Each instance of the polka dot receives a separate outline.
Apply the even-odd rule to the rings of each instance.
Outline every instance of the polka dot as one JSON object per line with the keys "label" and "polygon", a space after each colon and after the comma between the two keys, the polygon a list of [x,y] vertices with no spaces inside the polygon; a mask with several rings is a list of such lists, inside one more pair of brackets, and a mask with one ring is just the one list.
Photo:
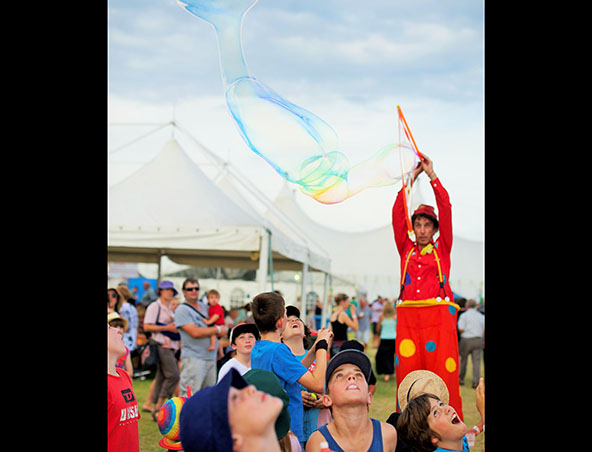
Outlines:
{"label": "polka dot", "polygon": [[409,339],[403,339],[400,344],[399,347],[399,354],[404,357],[409,357],[414,355],[416,350],[416,349],[415,345],[413,341]]}
{"label": "polka dot", "polygon": [[433,352],[436,348],[436,343],[433,341],[428,341],[425,346],[426,350],[429,352]]}
{"label": "polka dot", "polygon": [[451,315],[455,315],[456,313],[456,308],[454,306],[450,305],[449,304],[448,309]]}
{"label": "polka dot", "polygon": [[456,369],[456,361],[451,357],[450,357],[446,360],[445,364],[446,370],[449,372],[454,372]]}

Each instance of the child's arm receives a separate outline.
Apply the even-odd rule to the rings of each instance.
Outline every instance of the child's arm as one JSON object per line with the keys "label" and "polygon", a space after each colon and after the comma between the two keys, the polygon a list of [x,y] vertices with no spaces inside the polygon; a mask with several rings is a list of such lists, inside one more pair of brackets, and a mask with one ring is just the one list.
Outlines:
{"label": "child's arm", "polygon": [[218,314],[214,314],[207,320],[204,319],[204,323],[208,325],[211,325],[215,323],[220,317],[220,315]]}
{"label": "child's arm", "polygon": [[[329,348],[331,343],[331,342],[332,332],[323,327],[319,330],[317,334],[317,338],[311,347],[309,352],[302,358],[301,363],[308,369],[313,362],[316,356],[315,349],[316,345],[319,341],[325,339],[328,343]],[[330,332],[331,334],[326,334]]]}
{"label": "child's arm", "polygon": [[319,343],[322,339],[326,340],[326,348],[322,347],[319,347],[317,342],[315,353],[316,363],[313,372],[307,372],[297,381],[311,391],[319,393],[324,393],[325,377],[327,362],[327,353],[328,343],[333,334],[331,331],[326,330],[322,330],[318,333],[321,337]]}
{"label": "child's arm", "polygon": [[475,390],[476,398],[476,407],[479,413],[480,413],[481,419],[478,424],[469,430],[467,432],[472,432],[478,434],[482,433],[484,431],[485,419],[485,409],[484,407],[485,403],[484,398],[485,400],[484,387],[484,379],[480,378],[479,384]]}

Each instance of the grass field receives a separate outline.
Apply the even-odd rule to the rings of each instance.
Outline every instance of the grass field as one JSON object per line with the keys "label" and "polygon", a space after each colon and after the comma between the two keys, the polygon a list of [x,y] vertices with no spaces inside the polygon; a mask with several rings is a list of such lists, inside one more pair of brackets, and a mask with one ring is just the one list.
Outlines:
{"label": "grass field", "polygon": [[[395,399],[396,383],[393,379],[386,383],[381,376],[377,376],[378,380],[377,389],[374,395],[373,402],[370,408],[370,416],[384,422],[395,409]],[[158,429],[157,423],[152,420],[150,413],[142,412],[139,424],[139,432],[140,452],[161,452],[165,450],[158,445],[158,441],[162,438]],[[469,386],[461,386],[461,392],[465,425],[471,427],[476,424],[480,418],[475,406],[475,390],[471,388],[472,363],[470,357],[464,382]],[[146,399],[152,379],[142,380],[133,379],[134,391],[140,408]],[[474,452],[482,452],[484,448],[484,442],[485,432],[475,437],[475,445],[470,449]],[[371,347],[367,352],[375,367],[374,360],[376,349]],[[481,376],[484,376],[484,366],[482,359],[481,368]]]}

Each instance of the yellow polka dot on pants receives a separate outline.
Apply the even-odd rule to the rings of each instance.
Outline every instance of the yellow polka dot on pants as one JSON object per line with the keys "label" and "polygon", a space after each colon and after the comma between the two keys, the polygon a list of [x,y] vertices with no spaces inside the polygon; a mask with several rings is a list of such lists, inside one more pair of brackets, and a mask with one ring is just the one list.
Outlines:
{"label": "yellow polka dot on pants", "polygon": [[451,357],[449,357],[445,362],[445,366],[447,371],[449,372],[453,372],[456,370],[457,364],[456,366],[456,361]]}
{"label": "yellow polka dot on pants", "polygon": [[415,345],[413,341],[409,339],[403,339],[400,344],[399,347],[399,351],[400,355],[407,358],[415,354],[416,349]]}

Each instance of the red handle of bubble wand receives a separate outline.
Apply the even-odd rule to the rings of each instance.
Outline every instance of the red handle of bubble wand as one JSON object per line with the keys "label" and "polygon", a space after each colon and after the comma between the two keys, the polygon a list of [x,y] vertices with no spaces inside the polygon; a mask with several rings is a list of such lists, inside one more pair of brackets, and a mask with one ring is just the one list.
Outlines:
{"label": "red handle of bubble wand", "polygon": [[[403,173],[402,162],[401,165],[401,176],[403,195],[403,201],[406,222],[408,230],[408,234],[411,235],[413,230],[410,219],[407,202],[406,189],[405,177]],[[402,112],[399,106],[397,105],[398,112],[399,116],[399,123],[398,121],[399,129],[399,145],[400,143],[400,133],[401,119],[406,123],[403,116],[402,117]],[[409,137],[406,130],[404,125],[404,130],[405,134]],[[421,156],[417,150],[416,151],[421,158]]]}
{"label": "red handle of bubble wand", "polygon": [[411,140],[418,155],[421,161],[422,159],[423,161],[423,157],[418,148],[404,116],[402,111],[399,105],[397,105],[397,109],[398,111],[399,117],[403,122],[405,127],[404,130],[407,135],[407,131],[408,132],[408,136]]}

